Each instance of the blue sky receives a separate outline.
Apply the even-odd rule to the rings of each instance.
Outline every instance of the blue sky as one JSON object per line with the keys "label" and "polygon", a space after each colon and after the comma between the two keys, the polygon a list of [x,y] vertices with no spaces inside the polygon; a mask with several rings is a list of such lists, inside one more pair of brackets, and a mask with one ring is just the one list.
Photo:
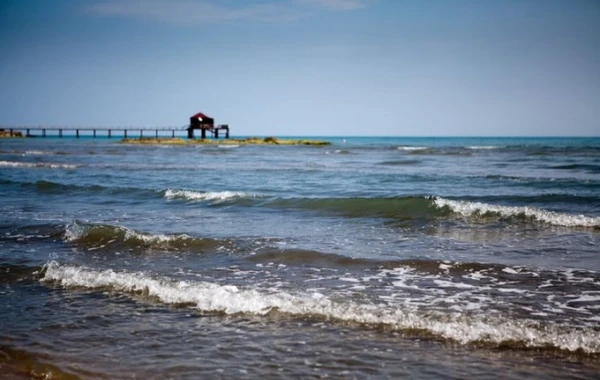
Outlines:
{"label": "blue sky", "polygon": [[192,114],[201,111],[215,118],[217,123],[230,123],[234,135],[380,135],[401,136],[600,135],[600,2],[596,0],[470,0],[124,0],[3,0],[0,4],[0,125],[144,126],[184,126]]}

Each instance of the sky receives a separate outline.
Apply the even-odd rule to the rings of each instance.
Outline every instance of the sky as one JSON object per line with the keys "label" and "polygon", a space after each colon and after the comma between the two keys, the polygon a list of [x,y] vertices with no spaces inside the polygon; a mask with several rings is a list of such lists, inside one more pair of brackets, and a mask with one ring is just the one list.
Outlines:
{"label": "sky", "polygon": [[600,0],[129,0],[1,0],[0,7],[0,126],[121,126],[144,127],[188,125],[190,116],[200,111],[214,118],[217,124],[231,124],[232,135],[321,136],[600,136]]}

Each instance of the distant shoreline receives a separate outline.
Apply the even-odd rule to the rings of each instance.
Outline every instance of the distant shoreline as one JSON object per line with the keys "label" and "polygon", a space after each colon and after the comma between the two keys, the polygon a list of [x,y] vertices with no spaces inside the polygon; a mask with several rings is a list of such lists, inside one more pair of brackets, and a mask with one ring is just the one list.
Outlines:
{"label": "distant shoreline", "polygon": [[301,145],[324,146],[332,145],[332,143],[328,141],[318,140],[296,139],[282,139],[274,137],[258,138],[260,137],[251,137],[243,139],[195,139],[173,138],[129,138],[123,139],[119,142],[123,144],[146,145],[225,145]]}

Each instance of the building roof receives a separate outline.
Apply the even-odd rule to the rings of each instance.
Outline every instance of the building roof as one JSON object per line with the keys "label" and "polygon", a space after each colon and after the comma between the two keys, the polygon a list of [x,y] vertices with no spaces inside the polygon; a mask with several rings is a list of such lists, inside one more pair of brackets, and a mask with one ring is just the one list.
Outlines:
{"label": "building roof", "polygon": [[191,116],[191,118],[196,118],[196,119],[198,118],[205,119],[209,118],[207,119],[212,119],[212,118],[200,112],[198,113],[194,114],[196,115]]}

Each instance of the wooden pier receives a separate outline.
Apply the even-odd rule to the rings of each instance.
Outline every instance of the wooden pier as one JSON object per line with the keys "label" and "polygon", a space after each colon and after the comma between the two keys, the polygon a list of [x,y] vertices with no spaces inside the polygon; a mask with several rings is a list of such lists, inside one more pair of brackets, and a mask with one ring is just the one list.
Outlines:
{"label": "wooden pier", "polygon": [[64,132],[70,132],[69,136],[73,136],[79,138],[84,136],[96,138],[100,134],[110,138],[114,137],[131,138],[150,138],[169,137],[173,138],[186,136],[190,139],[194,139],[194,131],[198,129],[201,131],[201,139],[205,139],[208,131],[212,136],[212,138],[219,139],[219,132],[224,130],[226,139],[230,138],[230,126],[226,124],[215,125],[214,119],[202,113],[198,113],[190,118],[190,123],[188,126],[174,127],[148,127],[144,128],[131,126],[101,127],[56,126],[0,126],[0,130],[3,136],[14,137],[30,137],[48,137],[52,136],[62,138],[65,136]]}
{"label": "wooden pier", "polygon": [[58,126],[15,126],[13,127],[0,127],[0,131],[4,131],[5,135],[12,137],[24,136],[25,137],[57,137],[62,138],[67,136],[79,138],[84,136],[89,137],[106,137],[110,138],[115,137],[129,138],[136,137],[142,138],[153,137],[157,138],[170,136],[172,138],[186,136],[188,127],[162,127],[150,128],[128,127],[88,127]]}

